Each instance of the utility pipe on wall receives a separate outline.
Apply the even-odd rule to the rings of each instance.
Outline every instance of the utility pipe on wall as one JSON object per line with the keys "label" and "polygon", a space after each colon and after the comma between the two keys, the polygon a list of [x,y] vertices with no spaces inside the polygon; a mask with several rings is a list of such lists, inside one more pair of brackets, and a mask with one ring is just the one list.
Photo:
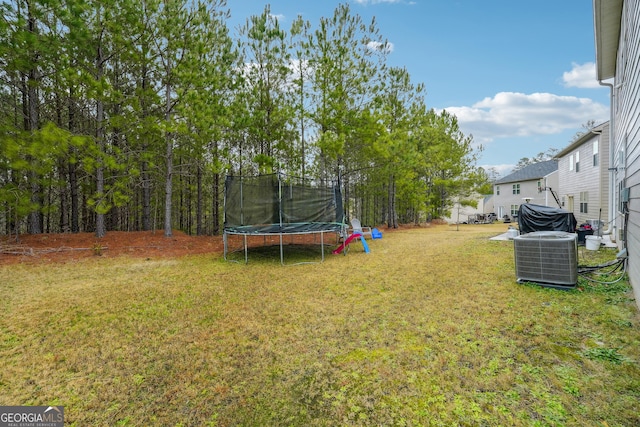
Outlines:
{"label": "utility pipe on wall", "polygon": [[607,86],[610,90],[610,107],[609,140],[609,189],[607,223],[609,227],[607,230],[603,230],[603,234],[611,234],[613,242],[616,238],[615,231],[616,227],[615,220],[616,216],[615,197],[615,190],[616,170],[613,166],[615,162],[615,136],[614,103],[615,95],[613,83],[606,83],[599,79],[598,82],[602,86]]}

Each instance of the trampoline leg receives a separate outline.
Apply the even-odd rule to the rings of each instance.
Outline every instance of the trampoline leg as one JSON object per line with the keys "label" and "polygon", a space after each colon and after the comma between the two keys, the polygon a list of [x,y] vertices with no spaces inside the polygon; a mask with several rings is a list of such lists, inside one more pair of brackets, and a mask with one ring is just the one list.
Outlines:
{"label": "trampoline leg", "polygon": [[248,254],[247,241],[247,237],[245,234],[243,237],[244,244],[245,260],[245,264],[249,263],[248,262]]}
{"label": "trampoline leg", "polygon": [[279,236],[280,238],[280,253],[281,265],[284,265],[283,256],[283,235],[281,232]]}
{"label": "trampoline leg", "polygon": [[223,256],[226,261],[227,259],[227,234],[225,233],[223,233]]}

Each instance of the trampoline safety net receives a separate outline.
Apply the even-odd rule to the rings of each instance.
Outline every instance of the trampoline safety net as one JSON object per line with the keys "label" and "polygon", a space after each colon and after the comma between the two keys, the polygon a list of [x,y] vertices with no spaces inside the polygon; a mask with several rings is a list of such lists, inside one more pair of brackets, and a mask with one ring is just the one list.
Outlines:
{"label": "trampoline safety net", "polygon": [[244,176],[227,176],[225,182],[225,213],[224,228],[226,232],[245,234],[284,233],[299,233],[319,231],[339,231],[343,221],[343,210],[341,193],[338,186],[327,186],[323,187],[306,185],[281,175],[274,174],[248,177]]}

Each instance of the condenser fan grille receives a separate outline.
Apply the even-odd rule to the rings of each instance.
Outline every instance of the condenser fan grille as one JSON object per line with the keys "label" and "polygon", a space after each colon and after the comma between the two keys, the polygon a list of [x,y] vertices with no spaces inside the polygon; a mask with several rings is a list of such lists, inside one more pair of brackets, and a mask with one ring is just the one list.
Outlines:
{"label": "condenser fan grille", "polygon": [[532,282],[544,285],[568,287],[577,284],[577,250],[576,233],[549,231],[541,231],[521,235],[514,238],[514,250],[517,282]]}

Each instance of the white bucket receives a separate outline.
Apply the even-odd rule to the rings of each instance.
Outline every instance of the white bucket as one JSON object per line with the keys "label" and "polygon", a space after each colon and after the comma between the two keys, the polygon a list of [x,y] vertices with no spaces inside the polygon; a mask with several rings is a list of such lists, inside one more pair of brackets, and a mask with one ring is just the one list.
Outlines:
{"label": "white bucket", "polygon": [[597,236],[587,235],[589,236],[585,236],[585,245],[586,249],[591,250],[599,250],[602,241],[602,237],[598,236]]}
{"label": "white bucket", "polygon": [[509,228],[507,232],[507,235],[508,239],[513,239],[519,235],[519,234],[518,230],[513,228]]}

